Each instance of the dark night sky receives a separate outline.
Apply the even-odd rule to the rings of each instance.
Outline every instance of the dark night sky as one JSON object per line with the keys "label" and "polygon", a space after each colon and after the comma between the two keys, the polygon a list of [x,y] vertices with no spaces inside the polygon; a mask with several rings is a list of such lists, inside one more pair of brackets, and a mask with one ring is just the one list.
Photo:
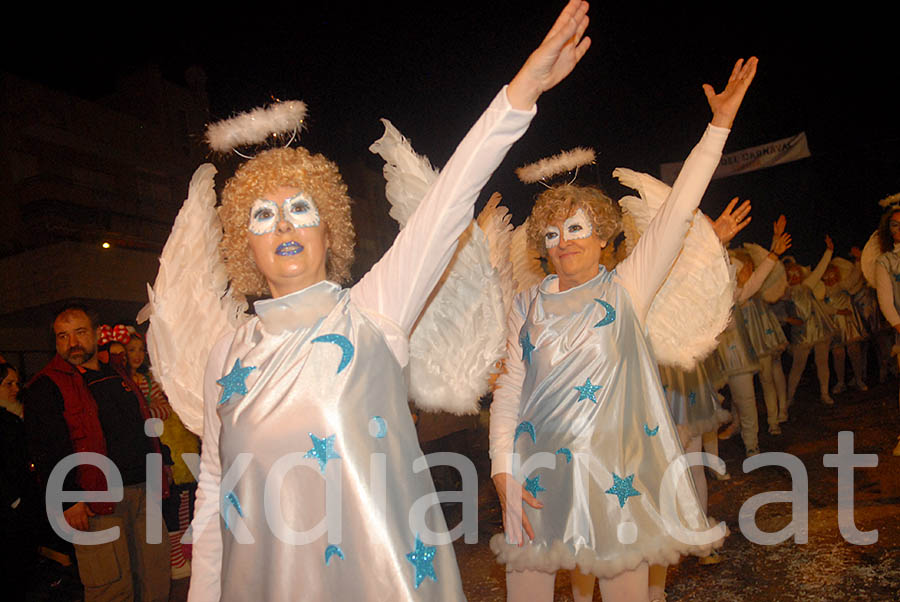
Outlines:
{"label": "dark night sky", "polygon": [[[832,232],[839,253],[846,254],[852,244],[862,245],[879,217],[878,199],[900,190],[900,129],[896,113],[896,53],[891,18],[858,2],[852,14],[836,14],[779,3],[696,8],[594,3],[591,10],[592,49],[568,80],[540,100],[538,117],[485,190],[501,190],[519,222],[524,219],[534,193],[513,179],[512,168],[571,146],[588,145],[598,150],[597,180],[615,196],[624,192],[608,175],[619,164],[658,175],[659,163],[684,159],[710,117],[700,85],[707,81],[720,89],[736,57],[757,54],[761,65],[726,148],[726,153],[806,131],[813,157],[800,162],[713,182],[701,207],[714,214],[734,195],[753,199],[755,222],[739,240],[769,241],[771,219],[786,212],[799,259],[812,263],[824,247],[822,234]],[[295,3],[277,10],[268,4],[224,15],[155,6],[152,16],[60,15],[38,35],[25,29],[5,39],[4,69],[92,98],[111,90],[116,76],[147,63],[159,65],[168,78],[179,80],[187,65],[200,64],[206,72],[213,119],[266,102],[271,96],[304,99],[310,107],[309,127],[302,144],[341,162],[360,158],[378,170],[381,161],[365,150],[382,133],[378,117],[387,117],[434,163],[442,166],[469,125],[541,39],[563,2],[464,2],[404,4],[385,1],[365,8],[335,3]]]}

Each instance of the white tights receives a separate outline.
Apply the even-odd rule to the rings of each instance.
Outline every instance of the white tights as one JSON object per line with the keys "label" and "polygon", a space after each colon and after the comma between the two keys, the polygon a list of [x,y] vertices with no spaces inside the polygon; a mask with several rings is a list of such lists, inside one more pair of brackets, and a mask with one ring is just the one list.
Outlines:
{"label": "white tights", "polygon": [[[828,384],[830,375],[828,363],[829,343],[825,341],[813,345],[815,361],[820,390],[820,399],[829,399]],[[810,350],[810,346],[798,346],[793,348],[793,360],[788,379],[788,395],[789,405],[793,400],[802,374],[806,366]]]}
{"label": "white tights", "polygon": [[741,434],[746,451],[758,450],[758,419],[753,378],[754,372],[733,375],[728,377],[728,385],[731,393],[733,421],[741,426]]}
{"label": "white tights", "polygon": [[[507,602],[552,602],[556,574],[538,571],[506,571]],[[648,567],[645,562],[632,571],[625,571],[609,579],[599,579],[599,588],[604,602],[649,602],[648,585]],[[571,571],[574,602],[589,602],[593,597],[594,575],[583,575],[577,568]]]}
{"label": "white tights", "polygon": [[832,348],[832,356],[837,386],[845,384],[845,356],[849,355],[855,378],[858,385],[864,384],[865,380],[863,364],[864,360],[861,347],[858,342],[846,344],[846,351],[843,345]]}
{"label": "white tights", "polygon": [[787,401],[786,382],[781,360],[781,353],[773,355],[766,355],[759,358],[760,369],[759,376],[766,408],[769,427],[777,425],[779,421],[784,421],[787,416]]}

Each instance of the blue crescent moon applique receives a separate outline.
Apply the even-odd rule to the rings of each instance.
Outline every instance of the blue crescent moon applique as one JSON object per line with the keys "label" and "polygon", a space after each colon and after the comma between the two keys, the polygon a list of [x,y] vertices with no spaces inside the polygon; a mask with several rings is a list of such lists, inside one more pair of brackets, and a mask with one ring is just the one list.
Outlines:
{"label": "blue crescent moon applique", "polygon": [[594,328],[601,327],[610,324],[615,321],[616,317],[616,311],[614,307],[605,301],[595,298],[594,300],[602,306],[606,312],[606,315],[599,321],[594,325]]}
{"label": "blue crescent moon applique", "polygon": [[387,433],[387,428],[385,420],[380,416],[373,416],[370,420],[368,426],[368,431],[371,436],[378,439],[384,438]]}
{"label": "blue crescent moon applique", "polygon": [[571,449],[564,447],[558,449],[555,453],[558,455],[562,455],[566,460],[567,464],[571,462],[572,458],[572,454]]}
{"label": "blue crescent moon applique", "polygon": [[332,557],[332,556],[336,556],[343,561],[344,555],[340,547],[336,545],[329,545],[326,549],[324,555],[325,562],[326,566],[328,566]]}
{"label": "blue crescent moon applique", "polygon": [[338,334],[326,334],[313,339],[311,343],[318,343],[322,342],[335,344],[342,349],[342,357],[336,373],[340,373],[352,360],[354,355],[354,346],[345,336]]}
{"label": "blue crescent moon applique", "polygon": [[658,435],[657,434],[659,430],[659,425],[652,429],[650,429],[648,424],[644,423],[644,430],[647,436],[654,437],[652,436]]}
{"label": "blue crescent moon applique", "polygon": [[516,427],[514,438],[514,446],[517,441],[518,437],[523,433],[528,434],[531,438],[532,442],[535,443],[536,441],[536,435],[534,425],[528,421],[524,421]]}

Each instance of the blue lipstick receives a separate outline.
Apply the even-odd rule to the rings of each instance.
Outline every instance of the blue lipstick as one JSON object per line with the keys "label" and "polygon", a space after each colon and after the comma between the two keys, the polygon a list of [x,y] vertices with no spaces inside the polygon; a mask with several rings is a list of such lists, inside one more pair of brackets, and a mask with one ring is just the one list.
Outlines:
{"label": "blue lipstick", "polygon": [[275,253],[280,256],[288,256],[295,255],[303,251],[304,247],[299,243],[294,241],[291,241],[280,244],[276,249]]}

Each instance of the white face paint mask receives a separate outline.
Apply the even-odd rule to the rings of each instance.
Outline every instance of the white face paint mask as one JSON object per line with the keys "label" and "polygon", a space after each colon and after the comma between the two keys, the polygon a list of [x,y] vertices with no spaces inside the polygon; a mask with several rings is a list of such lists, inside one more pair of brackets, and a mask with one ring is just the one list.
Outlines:
{"label": "white face paint mask", "polygon": [[274,231],[281,218],[295,228],[314,227],[320,225],[320,219],[318,211],[312,200],[307,198],[302,192],[285,200],[280,211],[276,202],[268,199],[257,199],[253,204],[250,211],[250,219],[248,228],[253,234],[263,235]]}
{"label": "white face paint mask", "polygon": [[265,199],[257,199],[253,204],[250,211],[250,219],[248,228],[252,234],[261,235],[274,231],[279,217],[279,210],[277,204],[273,201]]}
{"label": "white face paint mask", "polygon": [[582,208],[579,208],[574,215],[565,220],[562,234],[567,241],[572,240],[588,238],[592,235],[592,225],[591,221],[587,216]]}
{"label": "white face paint mask", "polygon": [[555,226],[547,226],[545,229],[545,245],[548,250],[555,247],[559,244],[559,240],[560,234],[559,229]]}
{"label": "white face paint mask", "polygon": [[313,227],[320,225],[320,217],[316,206],[313,201],[302,192],[285,200],[282,207],[282,213],[285,220],[296,228]]}

